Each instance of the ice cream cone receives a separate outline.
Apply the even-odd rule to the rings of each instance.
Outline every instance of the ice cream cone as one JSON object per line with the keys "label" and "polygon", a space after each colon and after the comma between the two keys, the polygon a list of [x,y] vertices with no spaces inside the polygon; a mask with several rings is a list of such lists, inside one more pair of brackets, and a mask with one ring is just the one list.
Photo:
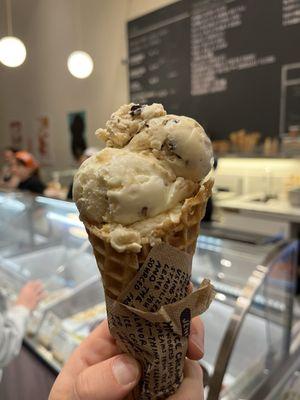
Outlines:
{"label": "ice cream cone", "polygon": [[[74,198],[89,237],[101,275],[107,302],[108,316],[111,331],[121,348],[128,351],[136,357],[146,369],[140,385],[141,393],[150,393],[153,398],[161,398],[166,394],[174,393],[180,382],[187,345],[187,328],[183,325],[189,323],[190,317],[174,312],[181,327],[181,334],[175,333],[171,330],[170,334],[179,336],[183,347],[181,362],[170,356],[169,364],[180,369],[174,369],[169,382],[163,381],[156,385],[154,370],[154,355],[149,361],[146,356],[153,353],[150,345],[146,353],[147,343],[143,343],[137,352],[126,333],[121,337],[121,324],[114,324],[114,316],[118,315],[118,306],[124,311],[123,295],[131,282],[145,262],[151,250],[156,251],[159,247],[152,248],[161,242],[170,245],[183,252],[193,255],[200,229],[200,222],[204,215],[207,201],[211,194],[214,179],[207,179],[211,169],[212,153],[211,143],[202,126],[191,118],[167,114],[162,105],[155,103],[151,105],[128,104],[119,108],[106,123],[106,129],[99,129],[96,134],[106,142],[107,146],[81,166],[74,179]],[[189,279],[190,257],[177,252],[188,259],[187,264],[182,259],[178,262],[185,271],[185,281],[180,280],[176,283],[181,300],[191,301],[189,296],[183,299]],[[171,306],[172,302],[167,304],[159,296],[157,313],[147,309],[147,316],[155,329],[159,330],[161,305]],[[138,386],[127,398],[127,400],[139,400],[141,396]],[[181,309],[182,313],[186,311],[197,313],[202,309],[192,303],[189,309]],[[208,292],[201,312],[207,307],[211,296]],[[162,258],[170,253],[164,253],[167,246],[162,246]],[[130,320],[133,311],[127,311]],[[146,320],[144,314],[140,329]],[[132,327],[138,323],[134,319]],[[139,359],[139,354],[145,355]]]}
{"label": "ice cream cone", "polygon": [[[119,295],[127,286],[134,277],[140,266],[144,263],[151,248],[150,245],[143,245],[140,253],[132,253],[128,252],[120,253],[113,249],[111,245],[100,237],[99,232],[99,227],[90,224],[84,221],[85,226],[96,257],[98,267],[101,274],[104,288],[106,295],[113,299],[118,299]],[[204,215],[207,201],[211,194],[213,183],[211,178],[203,185],[195,196],[186,200],[182,209],[182,214],[180,222],[176,225],[169,226],[162,229],[161,236],[162,241],[190,254],[194,254],[197,239],[200,229],[200,222]],[[134,391],[127,396],[126,400],[139,400],[139,390],[137,386]]]}
{"label": "ice cream cone", "polygon": [[[122,291],[124,290],[133,278],[138,270],[140,265],[144,263],[151,248],[150,244],[144,244],[139,253],[126,252],[120,253],[113,249],[110,243],[101,238],[99,227],[91,224],[83,220],[91,243],[92,244],[98,267],[101,273],[105,294],[113,299],[117,299]],[[160,228],[160,232],[156,232],[158,236],[162,241],[190,254],[194,254],[197,239],[200,228],[200,222],[204,215],[208,198],[210,197],[213,184],[213,180],[211,179],[204,183],[201,187],[197,194],[193,197],[186,200],[182,208],[182,214],[179,224],[169,224]]]}

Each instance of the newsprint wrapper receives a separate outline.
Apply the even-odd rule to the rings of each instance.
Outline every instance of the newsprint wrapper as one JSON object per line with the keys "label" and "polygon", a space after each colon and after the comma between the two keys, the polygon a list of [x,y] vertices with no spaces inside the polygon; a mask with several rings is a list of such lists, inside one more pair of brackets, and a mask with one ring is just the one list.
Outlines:
{"label": "newsprint wrapper", "polygon": [[154,400],[165,399],[174,393],[182,382],[184,361],[187,351],[189,331],[191,318],[204,312],[209,306],[214,296],[214,289],[208,280],[204,280],[199,289],[188,295],[188,287],[191,275],[192,256],[167,244],[160,244],[153,247],[144,263],[137,273],[135,277],[117,300],[106,298],[109,325],[110,331],[123,351],[131,354],[142,365],[142,377],[139,385],[134,392],[127,398],[138,400]]}

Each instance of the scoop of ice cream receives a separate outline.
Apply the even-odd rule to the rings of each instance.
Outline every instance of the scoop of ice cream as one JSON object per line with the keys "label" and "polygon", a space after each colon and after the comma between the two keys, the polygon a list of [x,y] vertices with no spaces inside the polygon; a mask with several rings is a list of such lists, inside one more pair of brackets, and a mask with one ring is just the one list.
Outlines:
{"label": "scoop of ice cream", "polygon": [[170,168],[166,167],[153,156],[128,151],[124,149],[112,148],[107,148],[85,161],[76,176],[74,182],[74,198],[82,217],[95,223],[116,223],[127,225],[156,215],[172,208],[177,204],[194,193],[198,186],[195,182],[176,176]]}
{"label": "scoop of ice cream", "polygon": [[96,136],[105,141],[108,146],[121,148],[128,143],[131,138],[145,126],[150,119],[165,115],[166,112],[161,104],[154,103],[151,105],[140,106],[132,103],[130,104],[121,106],[116,112],[112,114],[110,119],[106,122],[106,129],[99,128],[96,132]]}
{"label": "scoop of ice cream", "polygon": [[127,249],[131,251],[139,251],[141,243],[151,239],[144,237],[151,235],[150,230],[159,225],[165,220],[180,218],[180,210],[185,200],[195,195],[211,168],[212,151],[211,144],[202,127],[194,120],[185,116],[167,115],[162,105],[156,104],[145,106],[130,104],[123,106],[113,114],[106,125],[106,129],[100,129],[95,133],[106,142],[107,147],[83,163],[75,176],[73,194],[82,219],[99,226],[104,237],[119,251]]}
{"label": "scoop of ice cream", "polygon": [[147,125],[137,134],[136,134],[128,145],[128,149],[139,151],[150,149],[157,158],[166,161],[177,176],[196,181],[200,181],[207,175],[211,168],[212,149],[211,143],[202,126],[192,119],[185,116],[167,115],[162,117],[150,120]]}

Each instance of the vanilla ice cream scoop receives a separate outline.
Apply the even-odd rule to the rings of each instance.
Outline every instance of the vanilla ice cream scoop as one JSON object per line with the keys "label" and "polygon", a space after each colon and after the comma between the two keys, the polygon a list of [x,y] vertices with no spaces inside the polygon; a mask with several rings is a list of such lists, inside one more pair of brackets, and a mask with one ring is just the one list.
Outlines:
{"label": "vanilla ice cream scoop", "polygon": [[142,106],[134,104],[123,105],[113,114],[106,124],[106,129],[99,128],[96,132],[96,136],[105,141],[108,146],[121,148],[125,146],[133,136],[139,132],[146,125],[149,120],[166,114],[166,112],[161,104],[154,103],[151,105]]}
{"label": "vanilla ice cream scoop", "polygon": [[84,218],[97,223],[116,223],[128,225],[146,218],[155,216],[172,208],[181,201],[193,194],[198,186],[195,182],[178,177],[169,168],[165,168],[152,156],[131,152],[124,149],[112,148],[107,148],[85,161],[76,177],[74,184],[74,195],[79,211]]}
{"label": "vanilla ice cream scoop", "polygon": [[[212,150],[211,143],[201,126],[194,120],[185,116],[167,115],[162,105],[158,104],[143,106],[136,104],[123,105],[106,124],[106,129],[99,129],[96,133],[102,140],[106,141],[107,147],[84,162],[76,174],[74,180],[73,196],[79,210],[81,219],[97,225],[111,240],[112,245],[118,250],[122,251],[132,245],[133,236],[137,242],[147,240],[141,236],[148,234],[144,226],[153,227],[155,223],[176,214],[177,218],[180,212],[180,208],[186,199],[195,195],[199,189],[203,180],[211,170]],[[116,245],[122,242],[122,250]],[[140,242],[133,248],[138,249]]]}
{"label": "vanilla ice cream scoop", "polygon": [[157,158],[166,161],[176,175],[188,179],[199,182],[207,175],[211,168],[212,149],[211,143],[202,126],[192,119],[185,116],[167,115],[162,117],[150,120],[147,125],[142,131],[135,135],[128,145],[128,149],[140,151],[150,149]]}

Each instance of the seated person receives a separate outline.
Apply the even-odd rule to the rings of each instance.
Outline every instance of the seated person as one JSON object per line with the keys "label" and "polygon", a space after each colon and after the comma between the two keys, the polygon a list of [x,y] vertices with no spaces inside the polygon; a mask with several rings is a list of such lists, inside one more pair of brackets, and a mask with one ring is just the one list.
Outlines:
{"label": "seated person", "polygon": [[15,153],[18,151],[12,147],[7,147],[3,152],[4,165],[3,166],[0,173],[0,186],[6,188],[12,188],[16,186],[16,179],[12,172],[12,169],[15,163]]}
{"label": "seated person", "polygon": [[41,180],[39,174],[39,165],[33,156],[33,155],[26,151],[20,151],[15,153],[16,163],[12,169],[13,173],[18,179],[17,186],[14,188],[21,190],[29,191],[33,193],[39,194],[43,194],[46,186]]}

